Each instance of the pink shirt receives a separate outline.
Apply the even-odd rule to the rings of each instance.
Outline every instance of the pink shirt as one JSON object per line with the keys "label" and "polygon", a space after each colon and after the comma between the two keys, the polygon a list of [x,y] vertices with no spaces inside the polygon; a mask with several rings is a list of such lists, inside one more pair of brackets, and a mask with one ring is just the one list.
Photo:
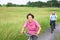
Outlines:
{"label": "pink shirt", "polygon": [[39,27],[40,27],[39,23],[35,20],[33,20],[31,24],[28,20],[24,25],[24,29],[25,28],[27,27],[28,29],[28,33],[32,35],[35,35],[37,32]]}

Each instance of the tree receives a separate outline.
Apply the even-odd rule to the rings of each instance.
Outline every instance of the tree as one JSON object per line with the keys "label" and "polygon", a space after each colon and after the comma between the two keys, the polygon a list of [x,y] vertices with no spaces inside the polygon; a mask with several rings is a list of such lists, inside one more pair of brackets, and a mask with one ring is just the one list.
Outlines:
{"label": "tree", "polygon": [[2,6],[1,3],[0,6]]}
{"label": "tree", "polygon": [[8,7],[12,7],[21,6],[16,4],[11,3],[7,3],[6,6]]}
{"label": "tree", "polygon": [[59,5],[58,4],[58,0],[50,0],[46,2],[52,7],[58,7]]}
{"label": "tree", "polygon": [[27,4],[28,6],[35,7],[40,7],[48,5],[44,2],[39,1],[35,2],[30,2],[30,0]]}
{"label": "tree", "polygon": [[31,2],[29,2],[31,1],[27,2],[27,4],[26,4],[28,7],[31,6]]}
{"label": "tree", "polygon": [[59,6],[60,8],[60,1],[58,1]]}
{"label": "tree", "polygon": [[6,6],[8,7],[12,6],[12,3],[7,3]]}

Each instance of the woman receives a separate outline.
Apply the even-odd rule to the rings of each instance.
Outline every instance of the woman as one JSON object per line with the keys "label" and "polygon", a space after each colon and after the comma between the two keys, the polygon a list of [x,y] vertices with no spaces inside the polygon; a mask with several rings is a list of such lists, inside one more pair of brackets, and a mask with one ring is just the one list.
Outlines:
{"label": "woman", "polygon": [[35,19],[34,21],[34,14],[33,16],[30,12],[27,16],[27,20],[26,23],[25,23],[23,28],[22,29],[21,33],[24,33],[24,31],[27,27],[28,31],[27,34],[28,32],[28,36],[27,40],[29,39],[29,35],[31,39],[32,37],[32,40],[37,40],[38,36],[39,32],[40,34],[41,28],[39,24]]}

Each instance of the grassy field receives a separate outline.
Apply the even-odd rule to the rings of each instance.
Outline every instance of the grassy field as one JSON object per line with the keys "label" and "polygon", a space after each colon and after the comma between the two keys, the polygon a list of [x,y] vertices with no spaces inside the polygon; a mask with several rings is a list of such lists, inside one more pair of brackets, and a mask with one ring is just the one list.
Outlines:
{"label": "grassy field", "polygon": [[20,32],[26,20],[26,15],[29,13],[31,13],[35,15],[35,19],[39,22],[42,28],[41,33],[42,33],[47,29],[50,27],[49,24],[49,17],[52,11],[55,11],[58,16],[57,21],[58,22],[60,22],[60,8],[38,8],[34,7],[36,8],[30,7],[7,7],[9,8],[5,7],[0,7],[0,40],[26,40],[26,35],[25,34],[21,35]]}

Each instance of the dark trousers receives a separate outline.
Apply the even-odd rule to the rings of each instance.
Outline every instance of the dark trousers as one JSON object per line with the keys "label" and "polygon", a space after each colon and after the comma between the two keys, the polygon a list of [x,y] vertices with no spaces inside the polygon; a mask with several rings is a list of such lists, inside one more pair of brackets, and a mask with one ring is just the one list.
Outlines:
{"label": "dark trousers", "polygon": [[56,22],[55,24],[56,21],[51,21],[50,19],[50,24],[51,28],[54,28],[55,29]]}

